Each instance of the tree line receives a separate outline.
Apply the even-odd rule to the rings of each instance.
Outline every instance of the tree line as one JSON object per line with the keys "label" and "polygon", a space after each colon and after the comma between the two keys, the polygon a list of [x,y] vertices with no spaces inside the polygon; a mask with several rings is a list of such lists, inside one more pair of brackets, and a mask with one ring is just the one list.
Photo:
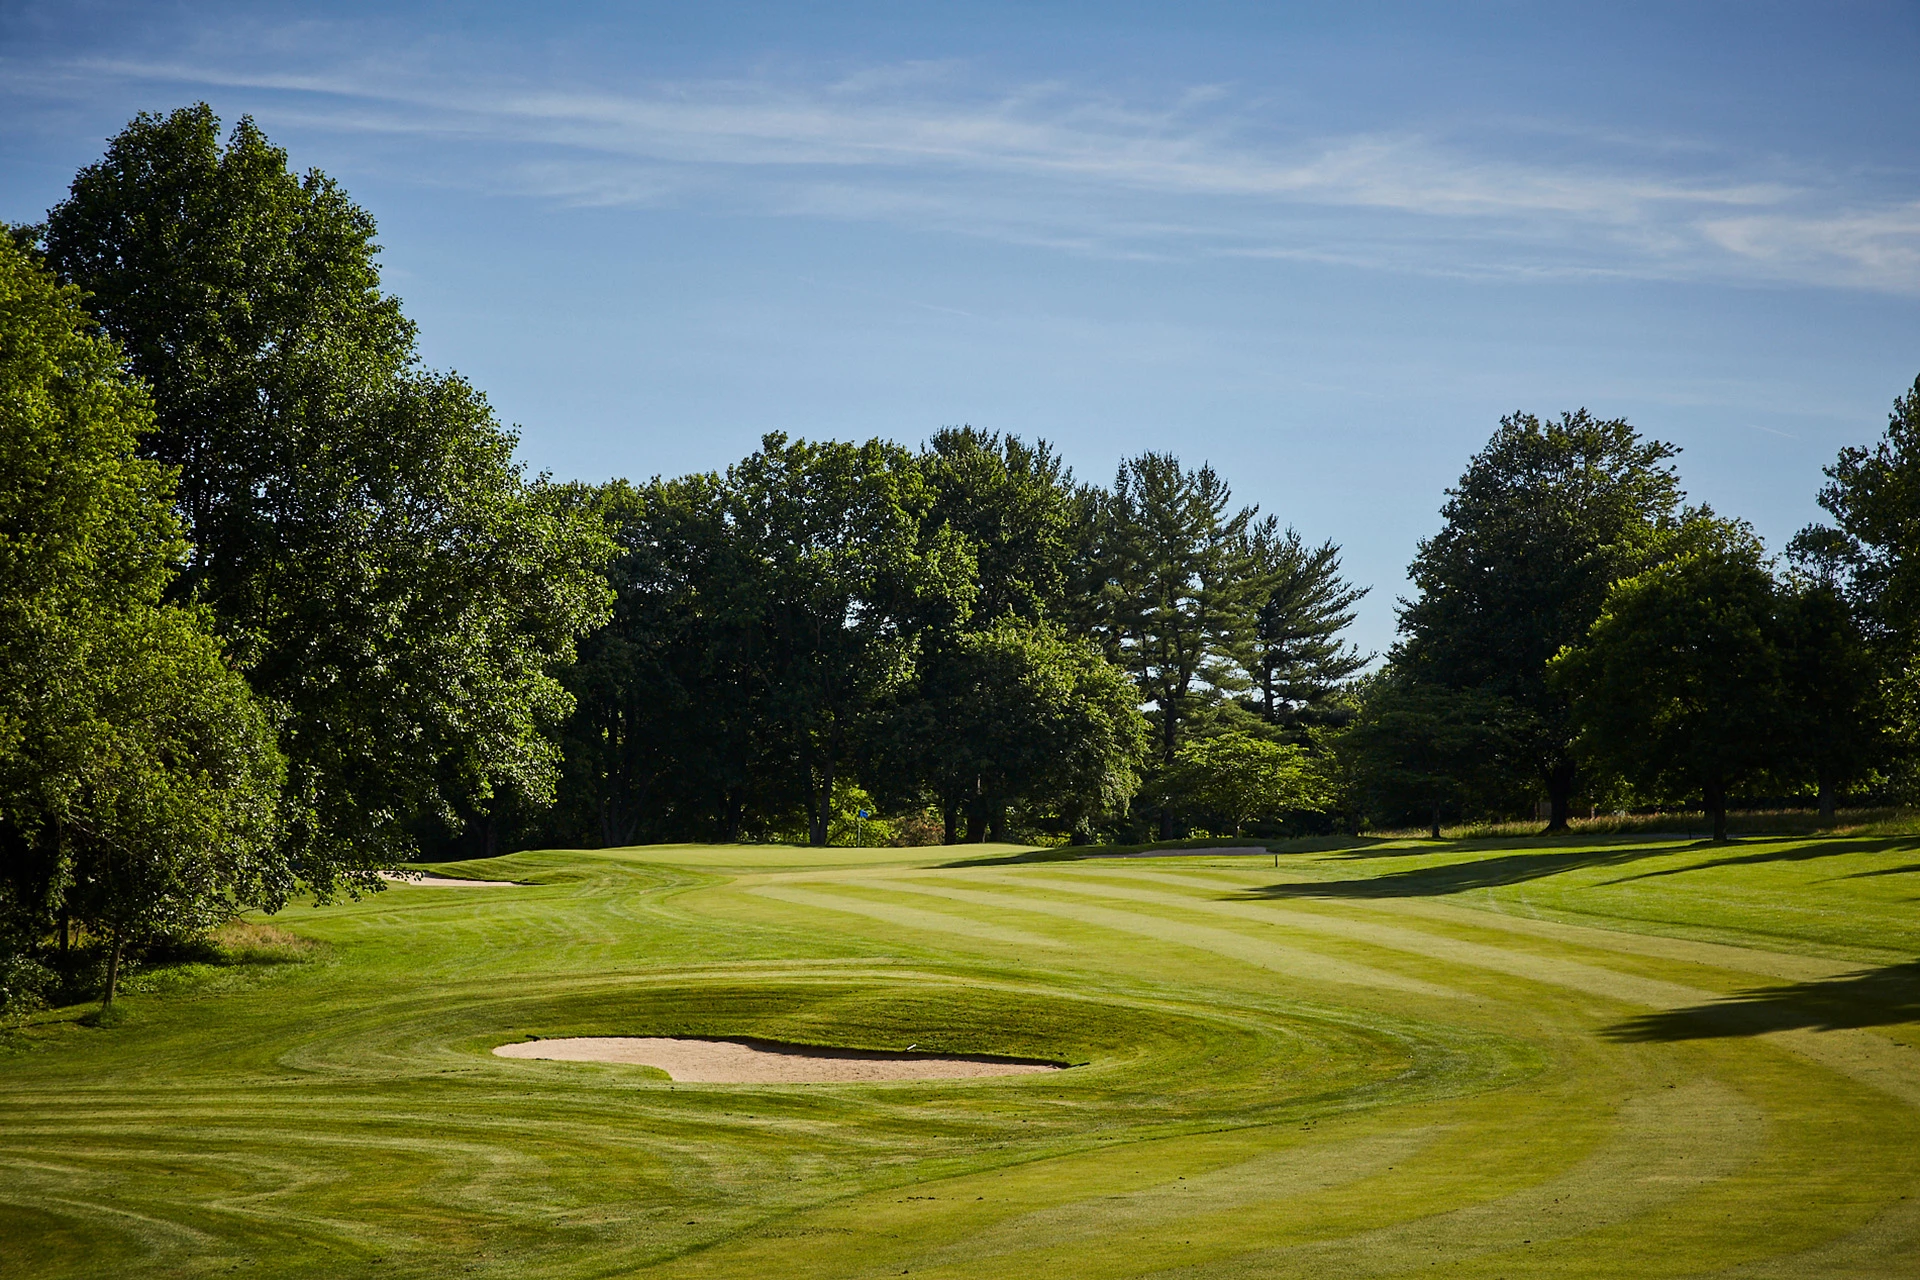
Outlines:
{"label": "tree line", "polygon": [[1886,436],[1873,448],[1844,450],[1819,498],[1834,520],[1802,531],[1777,563],[1746,523],[1684,502],[1668,444],[1644,439],[1627,423],[1573,412],[1555,421],[1509,416],[1448,495],[1441,532],[1421,543],[1410,573],[1416,593],[1400,607],[1401,640],[1384,666],[1352,687],[1355,720],[1345,738],[1362,789],[1355,800],[1391,822],[1427,816],[1436,833],[1443,819],[1512,815],[1545,798],[1549,831],[1565,831],[1576,798],[1602,808],[1700,804],[1724,840],[1728,806],[1737,800],[1814,801],[1829,819],[1840,796],[1897,799],[1909,794],[1915,707],[1906,686],[1920,639],[1901,593],[1915,552],[1910,481],[1919,472],[1920,382],[1896,403]]}
{"label": "tree line", "polygon": [[765,439],[725,471],[586,486],[527,474],[480,391],[419,361],[415,328],[380,282],[373,219],[322,172],[298,173],[249,119],[227,132],[203,105],[133,120],[40,223],[0,240],[0,616],[0,1004],[89,964],[110,997],[123,957],[253,908],[363,891],[421,852],[747,839],[806,842],[1143,841],[1195,834],[1277,834],[1524,813],[1544,796],[1557,831],[1576,805],[1701,801],[1718,815],[1741,797],[1904,795],[1913,711],[1912,516],[1920,383],[1877,446],[1843,453],[1821,498],[1833,521],[1796,537],[1782,568],[1744,524],[1684,503],[1669,446],[1583,413],[1507,419],[1447,498],[1442,531],[1419,545],[1398,643],[1379,667],[1342,638],[1365,591],[1344,578],[1339,551],[1241,503],[1213,468],[1155,452],[1124,460],[1109,484],[1080,481],[1047,443],[957,426],[916,445]]}

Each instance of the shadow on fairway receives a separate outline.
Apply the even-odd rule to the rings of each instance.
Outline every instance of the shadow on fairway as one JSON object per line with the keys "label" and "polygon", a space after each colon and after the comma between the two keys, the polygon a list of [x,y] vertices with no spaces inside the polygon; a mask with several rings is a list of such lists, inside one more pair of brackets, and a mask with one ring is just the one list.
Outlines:
{"label": "shadow on fairway", "polygon": [[1883,1026],[1920,1021],[1920,962],[1910,962],[1833,979],[1756,989],[1707,1004],[1642,1016],[1613,1026],[1603,1034],[1619,1042],[1667,1042],[1698,1039],[1751,1036],[1791,1029],[1829,1030]]}
{"label": "shadow on fairway", "polygon": [[1378,846],[1399,843],[1400,837],[1376,837],[1318,836],[1279,840],[1254,837],[1208,845],[1065,846],[962,859],[940,864],[941,869],[1101,859],[1172,857],[1197,857],[1232,854],[1236,856],[1265,857],[1274,852],[1282,856],[1326,853],[1362,859],[1381,855]]}
{"label": "shadow on fairway", "polygon": [[1249,890],[1241,897],[1257,899],[1292,898],[1377,898],[1437,896],[1526,882],[1581,868],[1624,864],[1646,858],[1673,854],[1683,846],[1666,845],[1651,847],[1638,844],[1624,848],[1535,851],[1503,854],[1480,859],[1397,871],[1370,877],[1330,881],[1290,883]]}
{"label": "shadow on fairway", "polygon": [[[1909,840],[1888,840],[1883,838],[1846,839],[1842,838],[1811,841],[1734,857],[1719,858],[1683,867],[1667,868],[1646,872],[1609,882],[1614,884],[1717,868],[1777,862],[1799,862],[1854,853],[1910,851],[1920,847],[1920,842]],[[1893,874],[1889,871],[1857,873],[1867,875]]]}
{"label": "shadow on fairway", "polygon": [[992,855],[968,859],[963,859],[937,864],[938,869],[994,866],[1030,863],[1077,861],[1084,855],[1081,849],[1068,847],[1031,850],[1014,854]]}
{"label": "shadow on fairway", "polygon": [[1857,872],[1839,878],[1852,879],[1870,878],[1902,874],[1920,872],[1920,863],[1912,863],[1908,865]]}

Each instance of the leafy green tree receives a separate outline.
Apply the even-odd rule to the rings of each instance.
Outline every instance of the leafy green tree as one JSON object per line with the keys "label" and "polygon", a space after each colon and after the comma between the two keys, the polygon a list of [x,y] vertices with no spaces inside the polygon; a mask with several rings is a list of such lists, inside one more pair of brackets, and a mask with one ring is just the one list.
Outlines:
{"label": "leafy green tree", "polygon": [[[1208,464],[1189,472],[1173,455],[1148,453],[1121,464],[1112,492],[1101,497],[1090,551],[1096,588],[1090,604],[1094,630],[1114,660],[1129,672],[1152,709],[1159,768],[1172,770],[1191,721],[1248,687],[1245,671],[1252,666],[1258,611],[1269,595],[1249,538],[1255,508],[1233,508],[1230,488]],[[1173,836],[1175,810],[1161,808],[1160,837]]]}
{"label": "leafy green tree", "polygon": [[984,626],[1004,616],[1062,618],[1072,569],[1082,535],[1082,516],[1071,474],[1044,440],[1029,445],[1017,437],[963,427],[936,432],[922,456],[935,495],[928,528],[949,528],[966,539],[977,563],[977,593],[971,616],[973,626]]}
{"label": "leafy green tree", "polygon": [[790,733],[769,711],[760,611],[764,595],[757,562],[745,554],[726,518],[721,477],[701,474],[636,486],[617,481],[587,496],[587,503],[605,519],[620,552],[605,570],[615,601],[610,622],[581,641],[579,660],[562,677],[577,703],[559,735],[565,762],[547,838],[605,846],[663,839],[738,839],[744,831],[776,832],[807,804],[807,789],[795,779]]}
{"label": "leafy green tree", "polygon": [[75,289],[61,288],[9,239],[0,241],[0,929],[17,947],[58,919],[64,941],[69,920],[88,924],[111,944],[105,999],[111,1004],[124,949],[156,933],[185,934],[204,929],[246,906],[278,906],[292,881],[273,839],[281,762],[264,712],[227,664],[200,611],[161,602],[184,548],[173,512],[170,470],[135,456],[136,439],[153,421],[147,396],[122,371],[119,351],[94,333]]}
{"label": "leafy green tree", "polygon": [[1697,792],[1712,819],[1714,840],[1725,841],[1728,794],[1739,784],[1776,766],[1784,752],[1783,734],[1788,718],[1775,585],[1759,541],[1743,523],[1716,518],[1704,510],[1689,514],[1656,566],[1615,584],[1585,640],[1558,653],[1549,667],[1554,684],[1570,701],[1582,753],[1645,792]]}
{"label": "leafy green tree", "polygon": [[1782,766],[1789,776],[1814,782],[1821,819],[1834,820],[1837,797],[1845,788],[1892,762],[1895,746],[1890,715],[1883,692],[1881,662],[1851,605],[1832,582],[1803,579],[1789,583],[1778,599],[1787,752]]}
{"label": "leafy green tree", "polygon": [[948,527],[928,527],[934,491],[917,459],[896,445],[794,442],[772,433],[759,451],[729,469],[719,496],[737,572],[720,610],[750,666],[764,719],[782,733],[808,797],[810,842],[824,846],[831,828],[833,785],[858,758],[884,709],[912,678],[920,640],[930,629],[955,627],[968,616],[974,596],[974,563],[965,538]]}
{"label": "leafy green tree", "polygon": [[1096,821],[1124,810],[1139,784],[1148,731],[1133,683],[1089,642],[1067,634],[1058,624],[1005,616],[981,630],[950,634],[924,656],[916,684],[895,715],[896,733],[908,758],[898,773],[924,782],[937,798],[944,815],[947,844],[957,842],[963,816],[968,840],[1005,840],[1008,811],[1016,806],[1085,840]]}
{"label": "leafy green tree", "polygon": [[1446,523],[1437,535],[1422,541],[1409,573],[1419,594],[1401,610],[1402,641],[1395,660],[1414,679],[1457,691],[1474,690],[1503,701],[1516,713],[1506,721],[1518,736],[1505,755],[1528,770],[1547,791],[1551,809],[1550,831],[1565,830],[1576,781],[1573,714],[1567,695],[1547,679],[1547,664],[1562,647],[1582,642],[1615,581],[1645,569],[1682,496],[1669,460],[1678,452],[1671,445],[1642,439],[1625,420],[1597,420],[1583,409],[1551,422],[1524,413],[1504,417],[1489,444],[1474,458],[1441,511]]}
{"label": "leafy green tree", "polygon": [[1271,516],[1254,528],[1251,543],[1258,577],[1268,585],[1255,619],[1253,675],[1261,712],[1268,724],[1300,730],[1340,718],[1339,694],[1345,683],[1369,661],[1339,637],[1354,620],[1354,607],[1368,591],[1350,586],[1340,574],[1340,548],[1330,541],[1310,547],[1293,528],[1280,531]]}
{"label": "leafy green tree", "polygon": [[1322,807],[1317,774],[1305,749],[1297,745],[1276,743],[1256,734],[1231,729],[1220,733],[1191,739],[1179,748],[1173,769],[1162,779],[1170,804],[1225,821],[1238,836],[1249,822],[1293,812],[1319,812]]}
{"label": "leafy green tree", "polygon": [[1811,526],[1796,537],[1792,549],[1797,558],[1846,595],[1878,664],[1888,707],[1908,752],[1920,735],[1920,377],[1906,393],[1896,399],[1884,435],[1871,447],[1849,447],[1825,470],[1829,480],[1818,499],[1835,523]]}
{"label": "leafy green tree", "polygon": [[412,326],[380,287],[371,217],[317,170],[298,178],[250,120],[242,119],[223,148],[213,113],[204,106],[135,119],[49,215],[45,240],[51,266],[90,293],[95,313],[154,392],[158,423],[144,449],[180,470],[179,502],[192,552],[173,594],[205,602],[254,690],[274,707],[289,771],[282,805],[288,852],[316,892],[377,884],[374,872],[409,856],[419,822],[487,812],[505,791],[544,801],[552,786],[558,755],[544,730],[565,716],[571,704],[554,671],[571,659],[575,638],[603,615],[606,589],[595,570],[610,550],[599,523],[538,482],[528,483],[512,457],[515,442],[468,383],[418,367]]}
{"label": "leafy green tree", "polygon": [[1392,665],[1362,680],[1353,695],[1357,706],[1351,724],[1333,736],[1330,745],[1338,763],[1328,772],[1348,774],[1348,786],[1360,793],[1366,807],[1393,822],[1414,814],[1427,818],[1431,836],[1439,840],[1444,816],[1510,802],[1513,764],[1504,754],[1513,748],[1512,708],[1502,700],[1477,689],[1455,689],[1412,679],[1405,670]]}

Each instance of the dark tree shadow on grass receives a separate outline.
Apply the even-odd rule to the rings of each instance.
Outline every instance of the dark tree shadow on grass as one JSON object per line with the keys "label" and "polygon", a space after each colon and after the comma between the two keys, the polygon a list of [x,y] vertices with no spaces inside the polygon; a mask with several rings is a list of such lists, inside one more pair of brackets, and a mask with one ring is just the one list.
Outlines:
{"label": "dark tree shadow on grass", "polygon": [[1617,1024],[1603,1033],[1612,1041],[1638,1043],[1749,1036],[1794,1029],[1831,1030],[1885,1026],[1920,1021],[1920,960],[1831,979],[1756,989],[1707,1004],[1646,1015]]}
{"label": "dark tree shadow on grass", "polygon": [[[1795,843],[1787,847],[1768,849],[1740,856],[1720,858],[1683,867],[1658,869],[1610,882],[1616,884],[1640,879],[1660,877],[1724,867],[1780,862],[1797,862],[1864,852],[1905,852],[1920,848],[1920,843],[1908,838],[1888,839],[1884,838],[1816,839],[1802,843]],[[1888,874],[1892,872],[1868,872],[1863,875]]]}
{"label": "dark tree shadow on grass", "polygon": [[1910,873],[1920,872],[1920,863],[1912,863],[1901,866],[1857,872],[1838,878],[1843,879],[1854,879],[1879,877]]}
{"label": "dark tree shadow on grass", "polygon": [[1070,848],[1047,848],[1016,853],[988,855],[972,858],[964,858],[936,864],[936,869],[948,869],[972,867],[985,867],[1032,863],[1078,861],[1083,855],[1082,849]]}
{"label": "dark tree shadow on grass", "polygon": [[1250,890],[1240,897],[1255,899],[1302,898],[1376,898],[1442,896],[1470,890],[1518,884],[1581,868],[1618,865],[1677,852],[1675,845],[1566,850],[1535,850],[1391,872],[1377,876],[1328,881],[1285,883]]}
{"label": "dark tree shadow on grass", "polygon": [[[1350,879],[1286,883],[1250,890],[1238,897],[1256,899],[1305,898],[1383,898],[1437,896],[1524,883],[1575,870],[1627,866],[1637,862],[1707,848],[1726,848],[1673,836],[1657,843],[1638,837],[1630,843],[1599,847],[1530,849]],[[1859,852],[1903,851],[1920,847],[1911,837],[1868,839],[1815,839],[1804,843],[1796,836],[1790,848],[1767,847],[1754,852],[1619,877],[1608,884],[1728,866],[1824,858]],[[1892,870],[1860,874],[1893,874]]]}

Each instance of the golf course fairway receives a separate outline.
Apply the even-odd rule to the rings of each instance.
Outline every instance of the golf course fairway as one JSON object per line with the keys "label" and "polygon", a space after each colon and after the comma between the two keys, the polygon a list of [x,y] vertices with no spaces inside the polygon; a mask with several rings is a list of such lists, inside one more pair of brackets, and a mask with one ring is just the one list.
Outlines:
{"label": "golf course fairway", "polygon": [[[1621,839],[1332,842],[1278,854],[1071,858],[1002,847],[822,850],[755,846],[533,852],[432,868],[440,876],[516,882],[493,886],[398,884],[358,902],[288,908],[217,959],[135,973],[110,1026],[56,1010],[0,1045],[0,1276],[995,1277],[1920,1277],[1920,840],[1844,838]],[[494,1048],[534,1037],[692,1037],[1064,1063],[1068,1069],[992,1078],[871,1083],[689,1084],[644,1066],[497,1057]]]}

